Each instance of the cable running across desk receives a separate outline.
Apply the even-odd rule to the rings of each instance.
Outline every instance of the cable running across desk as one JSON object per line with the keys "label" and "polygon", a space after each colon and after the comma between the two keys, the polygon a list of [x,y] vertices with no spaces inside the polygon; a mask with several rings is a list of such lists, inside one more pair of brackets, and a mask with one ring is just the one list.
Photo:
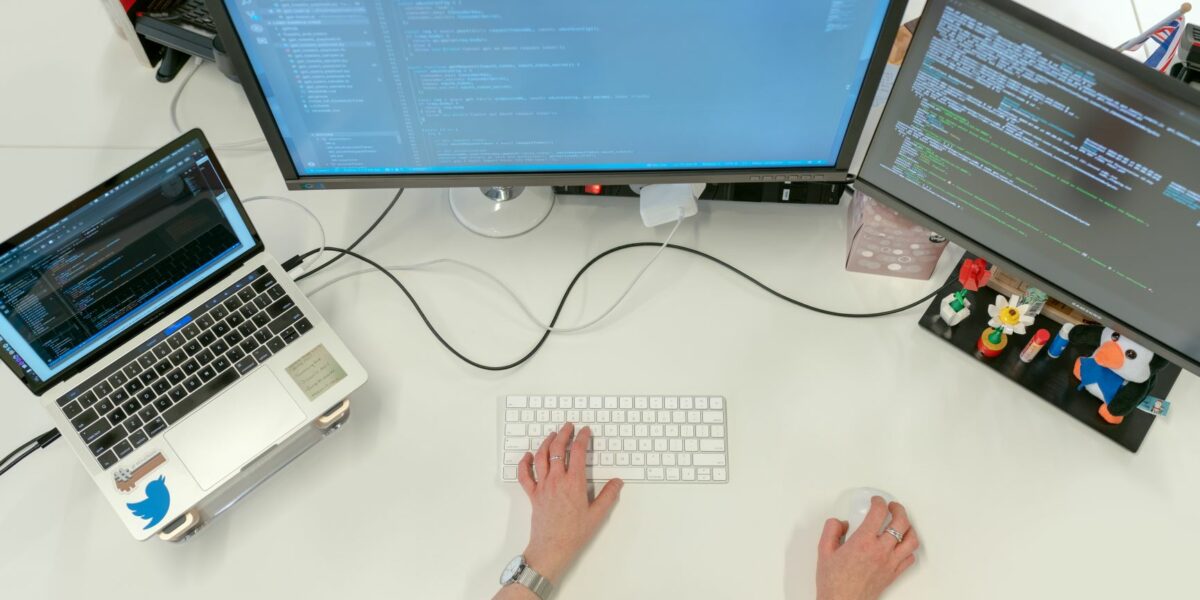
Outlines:
{"label": "cable running across desk", "polygon": [[[930,301],[940,293],[942,287],[913,302],[898,308],[872,313],[846,313],[820,308],[795,299],[773,289],[747,273],[720,259],[699,250],[674,244],[661,244],[657,242],[636,242],[611,248],[594,257],[577,272],[563,293],[549,325],[530,351],[516,361],[501,365],[485,365],[468,357],[446,341],[434,326],[409,290],[390,270],[371,259],[351,250],[334,247],[326,247],[327,251],[354,258],[372,267],[387,276],[405,295],[429,330],[441,345],[462,361],[476,368],[489,371],[504,371],[517,367],[531,359],[547,341],[577,283],[588,270],[607,256],[634,248],[653,247],[668,248],[702,257],[735,273],[776,297],[789,303],[824,315],[841,318],[873,318],[886,316],[906,311]],[[295,257],[302,260],[315,253],[315,249]]]}

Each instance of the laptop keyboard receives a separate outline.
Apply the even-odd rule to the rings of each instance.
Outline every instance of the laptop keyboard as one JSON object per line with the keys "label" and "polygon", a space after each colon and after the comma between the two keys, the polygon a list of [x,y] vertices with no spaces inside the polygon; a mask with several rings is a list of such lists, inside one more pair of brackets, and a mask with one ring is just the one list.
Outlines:
{"label": "laptop keyboard", "polygon": [[312,324],[264,266],[259,268],[121,359],[90,380],[56,401],[103,469],[108,468],[181,419],[312,329]]}

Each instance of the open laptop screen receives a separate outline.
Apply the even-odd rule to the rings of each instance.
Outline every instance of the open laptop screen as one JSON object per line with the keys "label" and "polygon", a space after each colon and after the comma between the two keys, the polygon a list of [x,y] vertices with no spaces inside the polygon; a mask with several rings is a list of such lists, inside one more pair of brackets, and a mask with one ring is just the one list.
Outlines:
{"label": "open laptop screen", "polygon": [[78,362],[256,247],[256,241],[199,135],[142,168],[125,172],[120,179],[108,182],[103,193],[36,226],[0,246],[0,332],[7,358],[34,380],[45,382]]}

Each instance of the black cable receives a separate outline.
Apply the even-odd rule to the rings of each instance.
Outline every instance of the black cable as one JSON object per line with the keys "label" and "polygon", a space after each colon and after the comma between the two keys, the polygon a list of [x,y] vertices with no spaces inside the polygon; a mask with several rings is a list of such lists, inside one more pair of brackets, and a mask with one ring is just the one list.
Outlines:
{"label": "black cable", "polygon": [[62,436],[57,429],[52,429],[38,436],[23,444],[6,456],[0,462],[0,475],[2,475],[12,468],[38,449],[47,447]]}
{"label": "black cable", "polygon": [[[346,250],[352,251],[371,234],[390,212],[406,189],[401,187],[396,193],[394,197],[377,218],[359,237],[350,244]],[[341,254],[308,271],[296,278],[297,283],[325,269],[342,258],[346,254]],[[305,254],[301,259],[305,258],[313,253],[310,252]]]}
{"label": "black cable", "polygon": [[[547,329],[529,352],[519,359],[511,363],[497,366],[484,365],[467,357],[447,342],[432,324],[414,297],[399,279],[390,271],[376,262],[351,250],[326,246],[325,250],[339,253],[339,257],[349,255],[385,274],[401,289],[435,338],[449,351],[458,358],[476,368],[491,371],[502,371],[514,368],[526,362],[538,352],[547,340],[552,331]],[[936,297],[945,285],[918,300],[899,308],[873,313],[845,313],[821,308],[794,299],[771,288],[752,276],[722,260],[696,249],[668,243],[667,248],[688,253],[705,258],[737,274],[776,297],[792,304],[824,315],[842,318],[872,318],[886,316],[912,309]],[[662,247],[658,242],[637,242],[612,248],[594,257],[577,272],[565,290],[549,324],[552,329],[557,322],[573,289],[583,275],[596,263],[608,256],[625,250],[642,247]],[[315,249],[298,256],[301,261],[319,251]]]}

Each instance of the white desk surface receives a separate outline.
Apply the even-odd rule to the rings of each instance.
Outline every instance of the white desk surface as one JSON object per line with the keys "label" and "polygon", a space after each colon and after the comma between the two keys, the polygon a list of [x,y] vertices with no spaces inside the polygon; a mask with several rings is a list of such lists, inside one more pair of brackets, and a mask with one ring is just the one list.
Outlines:
{"label": "white desk surface", "polygon": [[[909,504],[926,549],[921,563],[886,596],[893,599],[1177,598],[1194,596],[1195,502],[1200,490],[1200,384],[1185,373],[1172,394],[1176,412],[1156,424],[1139,454],[1128,452],[916,328],[917,313],[847,323],[785,305],[723,270],[691,257],[667,253],[619,311],[589,333],[554,337],[531,363],[507,374],[484,373],[466,367],[437,345],[399,293],[380,276],[368,276],[322,292],[313,300],[369,369],[372,379],[356,396],[352,421],[186,545],[132,542],[62,443],[38,453],[0,480],[0,577],[6,598],[128,597],[219,598],[485,598],[495,591],[499,569],[527,540],[528,507],[519,487],[498,482],[496,401],[508,393],[696,393],[728,396],[732,481],[723,487],[627,486],[616,513],[565,583],[563,598],[812,598],[816,539],[838,493],[861,484],[885,488]],[[42,32],[10,18],[0,23],[7,58],[0,66],[0,180],[5,181],[0,237],[11,233],[173,137],[165,111],[173,86],[158,84],[127,55],[94,3],[39,4],[39,18],[55,22],[62,45],[33,44]],[[477,238],[455,223],[440,191],[410,191],[362,250],[389,264],[452,256],[494,271],[548,316],[567,281],[587,258],[620,242],[661,239],[667,231],[643,229],[631,201],[563,199],[540,229],[506,242]],[[843,272],[845,208],[707,203],[675,241],[714,253],[800,299],[846,310],[885,309],[922,296],[934,285]],[[494,288],[471,275],[449,269],[402,275],[448,339],[482,361],[506,361],[523,353],[538,334]],[[184,99],[184,121],[202,125],[216,141],[248,138],[257,128],[237,89],[206,67]],[[390,191],[291,193],[319,214],[333,243],[351,240],[379,213]],[[1122,0],[1035,3],[1050,14],[1113,45],[1136,32],[1130,5]],[[589,275],[564,316],[569,324],[607,304],[650,253],[642,249],[604,261]],[[292,208],[257,203],[249,208],[273,252],[282,259],[316,244],[316,237]],[[49,420],[14,378],[0,377],[6,417],[0,423],[3,450],[47,429]],[[221,158],[241,196],[284,192],[275,164],[265,152],[221,152]],[[953,266],[947,257],[934,277],[940,282]]]}

